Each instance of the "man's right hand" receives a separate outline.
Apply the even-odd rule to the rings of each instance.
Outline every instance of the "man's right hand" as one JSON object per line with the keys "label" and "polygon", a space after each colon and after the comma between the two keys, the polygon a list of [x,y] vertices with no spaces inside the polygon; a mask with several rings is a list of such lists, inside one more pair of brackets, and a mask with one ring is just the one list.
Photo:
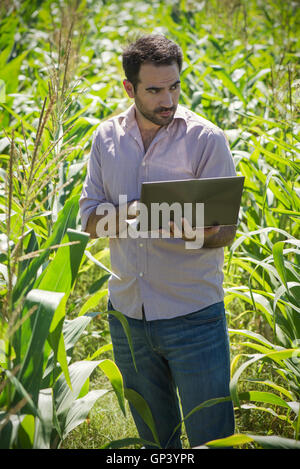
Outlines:
{"label": "man's right hand", "polygon": [[[114,206],[109,203],[100,205],[90,214],[85,231],[90,234],[91,239],[95,239],[101,237],[111,237],[115,238],[119,236],[119,229],[121,228],[122,233],[127,227],[126,219],[135,219],[138,215],[138,200],[127,202],[127,207],[123,206]],[[98,207],[101,208],[103,213],[97,213]],[[122,214],[122,218],[120,221],[120,212]],[[105,217],[105,223],[102,221]]]}

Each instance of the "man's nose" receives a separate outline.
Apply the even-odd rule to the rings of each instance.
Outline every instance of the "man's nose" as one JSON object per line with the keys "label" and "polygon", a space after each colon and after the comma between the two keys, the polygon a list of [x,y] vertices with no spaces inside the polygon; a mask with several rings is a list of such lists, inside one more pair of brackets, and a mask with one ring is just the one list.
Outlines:
{"label": "man's nose", "polygon": [[161,107],[169,108],[173,106],[173,102],[171,93],[169,92],[167,92],[163,94],[160,104]]}

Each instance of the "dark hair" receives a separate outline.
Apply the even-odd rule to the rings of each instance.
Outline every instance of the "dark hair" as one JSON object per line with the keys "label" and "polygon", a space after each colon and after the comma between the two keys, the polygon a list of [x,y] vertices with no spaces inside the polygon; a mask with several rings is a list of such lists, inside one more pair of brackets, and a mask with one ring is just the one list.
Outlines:
{"label": "dark hair", "polygon": [[136,89],[139,79],[140,66],[145,63],[151,63],[157,66],[164,65],[170,65],[176,62],[181,72],[183,56],[181,48],[177,44],[160,34],[144,35],[127,46],[122,55],[123,68],[127,79],[132,83],[135,89]]}

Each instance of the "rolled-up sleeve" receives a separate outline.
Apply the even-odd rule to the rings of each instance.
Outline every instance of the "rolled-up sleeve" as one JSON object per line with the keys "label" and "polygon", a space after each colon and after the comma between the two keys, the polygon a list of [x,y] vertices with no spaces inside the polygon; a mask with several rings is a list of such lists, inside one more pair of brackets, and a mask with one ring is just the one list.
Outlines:
{"label": "rolled-up sleeve", "polygon": [[102,171],[101,166],[101,148],[99,131],[96,131],[93,138],[92,146],[90,155],[87,166],[87,174],[83,186],[82,192],[79,203],[82,229],[84,231],[86,227],[90,214],[94,211],[99,204],[107,202],[103,187]]}
{"label": "rolled-up sleeve", "polygon": [[213,128],[208,131],[206,143],[197,171],[197,177],[201,178],[220,177],[226,177],[235,176],[236,172],[234,163],[227,139],[223,131],[218,128]]}

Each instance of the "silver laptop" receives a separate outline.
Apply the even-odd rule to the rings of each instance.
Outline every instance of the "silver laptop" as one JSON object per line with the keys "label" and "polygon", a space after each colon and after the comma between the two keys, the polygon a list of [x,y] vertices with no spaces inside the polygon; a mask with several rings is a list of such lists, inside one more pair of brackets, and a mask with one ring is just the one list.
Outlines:
{"label": "silver laptop", "polygon": [[[204,203],[204,227],[219,225],[237,225],[245,177],[241,176],[235,176],[233,177],[225,177],[160,181],[146,182],[142,183],[140,202],[146,205],[148,212],[148,223],[151,227],[151,205],[166,203],[170,206],[176,202],[180,203],[184,214],[184,204],[188,203],[192,204],[192,226],[196,227],[196,203]],[[159,227],[162,227],[162,218],[159,219]],[[170,211],[170,220],[174,220]]]}

